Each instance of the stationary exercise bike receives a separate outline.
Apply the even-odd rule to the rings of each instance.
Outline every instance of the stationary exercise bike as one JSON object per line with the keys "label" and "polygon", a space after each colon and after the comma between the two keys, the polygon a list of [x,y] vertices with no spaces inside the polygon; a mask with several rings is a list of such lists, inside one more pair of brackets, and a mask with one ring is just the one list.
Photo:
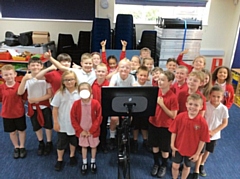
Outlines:
{"label": "stationary exercise bike", "polygon": [[132,107],[137,105],[134,103],[124,103],[124,105],[127,109],[129,115],[127,116],[122,118],[120,117],[118,129],[118,179],[130,179],[130,127],[131,119]]}
{"label": "stationary exercise bike", "polygon": [[101,95],[102,97],[102,116],[126,116],[124,117],[120,117],[118,129],[118,179],[131,179],[130,164],[130,125],[132,116],[136,117],[145,115],[146,116],[154,116],[155,114],[156,105],[157,101],[158,87],[102,87]]}

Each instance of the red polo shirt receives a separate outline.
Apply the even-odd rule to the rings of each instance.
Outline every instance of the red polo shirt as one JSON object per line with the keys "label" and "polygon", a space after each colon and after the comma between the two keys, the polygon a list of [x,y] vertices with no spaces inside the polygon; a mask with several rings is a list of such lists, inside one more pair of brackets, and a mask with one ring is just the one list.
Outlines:
{"label": "red polo shirt", "polygon": [[209,132],[207,123],[205,119],[199,114],[194,118],[190,119],[188,115],[188,112],[179,113],[169,128],[169,131],[176,134],[175,144],[174,145],[178,150],[179,153],[183,156],[187,156],[189,157],[195,154],[198,148],[199,142],[201,141],[206,142],[210,142]]}
{"label": "red polo shirt", "polygon": [[[174,120],[168,116],[160,106],[158,103],[156,106],[156,109],[155,116],[151,116],[149,119],[149,122],[153,125],[157,127],[163,127],[168,128],[172,122]],[[163,96],[162,92],[160,88],[159,91],[158,96],[163,98],[164,103],[166,107],[170,110],[178,110],[178,103],[176,95],[170,90],[164,95]]]}

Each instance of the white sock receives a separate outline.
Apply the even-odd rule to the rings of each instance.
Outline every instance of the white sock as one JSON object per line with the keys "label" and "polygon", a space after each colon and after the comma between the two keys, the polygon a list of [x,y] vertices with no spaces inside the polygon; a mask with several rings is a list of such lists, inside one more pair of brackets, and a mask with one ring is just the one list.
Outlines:
{"label": "white sock", "polygon": [[87,164],[87,159],[83,159],[83,164]]}
{"label": "white sock", "polygon": [[91,163],[95,163],[95,158],[91,158]]}
{"label": "white sock", "polygon": [[110,132],[110,138],[115,138],[116,132],[116,130],[112,131],[111,129]]}

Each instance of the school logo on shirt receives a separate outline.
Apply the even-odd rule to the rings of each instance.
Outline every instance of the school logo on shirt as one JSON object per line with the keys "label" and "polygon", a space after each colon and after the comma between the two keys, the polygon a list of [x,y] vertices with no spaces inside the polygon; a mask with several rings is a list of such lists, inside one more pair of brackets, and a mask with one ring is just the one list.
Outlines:
{"label": "school logo on shirt", "polygon": [[194,129],[197,130],[201,129],[200,128],[200,126],[198,125],[194,125]]}

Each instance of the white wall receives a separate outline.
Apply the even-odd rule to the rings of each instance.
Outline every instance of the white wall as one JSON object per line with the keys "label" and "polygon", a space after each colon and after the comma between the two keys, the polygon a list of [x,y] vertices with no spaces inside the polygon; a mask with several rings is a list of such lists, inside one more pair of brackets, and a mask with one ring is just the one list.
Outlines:
{"label": "white wall", "polygon": [[[224,59],[224,64],[228,66],[230,65],[230,60],[232,56],[232,51],[237,30],[240,12],[240,5],[234,5],[232,0],[211,0],[211,4],[210,8],[208,25],[203,27],[204,32],[202,44],[202,49],[213,50],[224,50],[225,54]],[[73,34],[75,42],[77,42],[79,30],[86,31],[90,31],[92,27],[92,22],[88,21],[83,22],[57,21],[51,21],[21,20],[12,20],[0,19],[0,39],[4,41],[4,36],[6,31],[11,31],[17,34],[23,32],[35,30],[42,31],[49,31],[51,36],[51,40],[57,41],[58,33],[69,33]],[[110,18],[111,22],[111,27],[114,28],[113,20],[114,16],[114,0],[109,0],[109,9],[102,9],[99,4],[100,0],[96,0],[96,17],[105,18]],[[154,27],[154,25],[146,25],[136,24],[136,32],[137,40],[140,39],[142,31],[148,29],[152,30]],[[207,57],[207,67],[210,68],[211,62],[212,57]]]}

